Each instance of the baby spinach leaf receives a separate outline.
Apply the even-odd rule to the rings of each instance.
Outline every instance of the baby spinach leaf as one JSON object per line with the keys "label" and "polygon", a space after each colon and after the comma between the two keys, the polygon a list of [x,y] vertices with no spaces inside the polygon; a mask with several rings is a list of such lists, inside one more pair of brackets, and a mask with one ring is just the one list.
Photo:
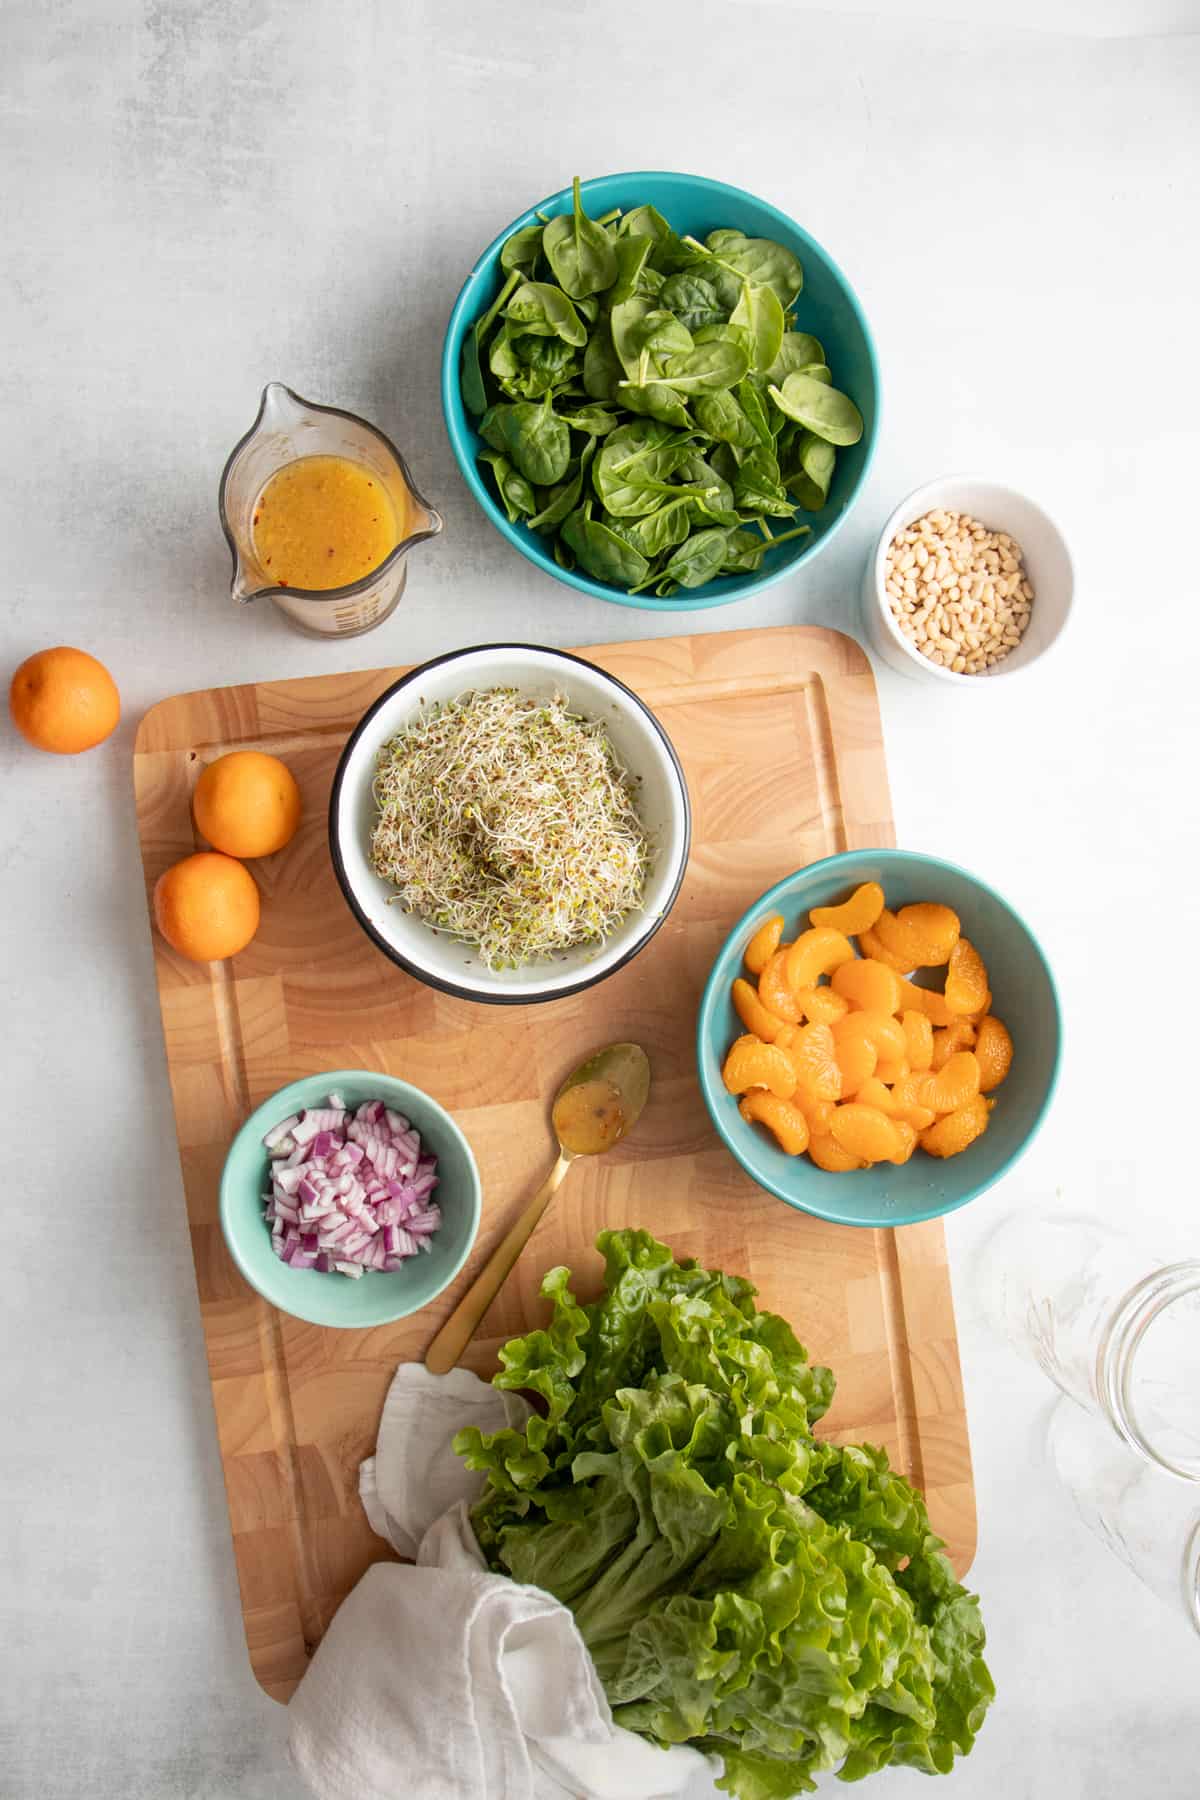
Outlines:
{"label": "baby spinach leaf", "polygon": [[617,398],[628,410],[682,429],[690,427],[693,422],[683,398],[670,387],[659,381],[649,381],[645,383],[618,383]]}
{"label": "baby spinach leaf", "polygon": [[797,439],[785,478],[785,485],[806,511],[817,512],[826,504],[836,462],[836,449],[832,444],[804,430]]}
{"label": "baby spinach leaf", "polygon": [[655,310],[653,301],[647,296],[635,295],[613,307],[610,316],[612,342],[616,357],[623,369],[626,378],[636,380],[641,350],[641,342],[638,330],[643,320]]}
{"label": "baby spinach leaf", "polygon": [[543,225],[530,225],[515,232],[504,243],[500,254],[501,267],[506,271],[519,271],[531,278],[542,247]]}
{"label": "baby spinach leaf", "polygon": [[514,292],[503,313],[521,332],[560,337],[569,344],[582,348],[587,342],[587,328],[565,291],[548,283],[526,281]]}
{"label": "baby spinach leaf", "polygon": [[720,306],[714,286],[700,275],[684,271],[670,276],[663,283],[659,296],[661,304],[672,311],[689,330],[694,332],[701,326],[725,322],[727,311]]}
{"label": "baby spinach leaf", "polygon": [[703,247],[691,238],[684,238],[685,244],[707,253],[714,261],[743,280],[772,287],[784,308],[789,308],[803,285],[803,269],[797,258],[783,246],[767,238],[752,238],[732,229],[712,232]]}
{"label": "baby spinach leaf", "polygon": [[603,291],[612,285],[617,273],[617,261],[613,246],[603,226],[591,220],[583,209],[579,177],[573,179],[573,211],[556,217],[543,230],[542,249],[561,288],[575,300]]}
{"label": "baby spinach leaf", "polygon": [[722,390],[714,393],[695,395],[692,408],[697,425],[710,438],[742,448],[751,448],[761,441],[760,435],[733,390]]}
{"label": "baby spinach leaf", "polygon": [[706,506],[732,513],[735,504],[733,486],[715,467],[711,459],[707,459],[697,450],[685,446],[680,452],[675,471],[675,480],[689,483],[698,497],[703,499]]}
{"label": "baby spinach leaf", "polygon": [[692,533],[677,549],[662,571],[662,581],[687,589],[702,586],[719,572],[725,557],[728,532],[720,527]]}
{"label": "baby spinach leaf", "polygon": [[514,272],[510,274],[490,307],[464,336],[461,364],[461,379],[464,402],[470,411],[481,415],[489,404],[481,364],[481,351],[484,340],[501,308],[520,281],[520,276]]}
{"label": "baby spinach leaf", "polygon": [[601,501],[608,511],[619,516],[635,516],[653,511],[664,494],[677,465],[684,436],[653,420],[644,420],[619,428],[604,440],[593,466],[593,484]]}
{"label": "baby spinach leaf", "polygon": [[744,281],[738,303],[730,316],[729,323],[747,330],[751,341],[751,368],[764,373],[770,368],[780,353],[784,332],[784,312],[779,299],[773,288]]}
{"label": "baby spinach leaf", "polygon": [[643,580],[649,570],[648,559],[600,521],[591,518],[591,500],[569,515],[563,524],[562,537],[573,552],[579,565],[597,579],[620,586],[632,587]]}
{"label": "baby spinach leaf", "polygon": [[688,353],[670,356],[666,359],[661,379],[677,391],[689,394],[720,391],[734,386],[747,372],[748,358],[744,349],[735,343],[718,341],[701,344]]}
{"label": "baby spinach leaf", "polygon": [[742,325],[727,321],[719,323],[706,325],[698,328],[694,335],[694,340],[697,345],[711,343],[731,343],[743,350],[749,364],[753,355],[753,340],[750,332]]}
{"label": "baby spinach leaf", "polygon": [[602,321],[589,338],[583,361],[583,380],[586,393],[595,400],[616,401],[618,393],[618,386],[624,375],[624,370],[614,348],[608,324]]}
{"label": "baby spinach leaf", "polygon": [[653,240],[646,235],[617,236],[614,245],[616,264],[616,275],[607,295],[609,306],[618,304],[630,298],[639,288],[649,255],[653,247]]}
{"label": "baby spinach leaf", "polygon": [[648,559],[652,560],[664,551],[682,542],[688,535],[692,526],[691,502],[687,497],[669,501],[641,518],[626,533],[626,539]]}
{"label": "baby spinach leaf", "polygon": [[745,241],[746,234],[735,228],[717,228],[710,232],[705,240],[705,245],[710,251],[717,252],[728,246],[733,247]]}
{"label": "baby spinach leaf", "polygon": [[727,443],[717,442],[712,448],[707,459],[710,468],[725,484],[731,495],[737,474],[739,452]]}
{"label": "baby spinach leaf", "polygon": [[646,204],[633,209],[620,220],[619,230],[622,235],[644,235],[650,238],[653,246],[648,257],[649,265],[667,275],[684,265],[688,254],[667,221],[652,205]]}
{"label": "baby spinach leaf", "polygon": [[460,365],[460,382],[464,404],[470,412],[480,415],[485,412],[488,404],[486,388],[480,362],[478,326],[474,326],[464,334]]}
{"label": "baby spinach leaf", "polygon": [[537,505],[532,486],[513,466],[509,459],[499,451],[489,449],[480,452],[478,461],[491,467],[498,492],[511,524],[534,513]]}
{"label": "baby spinach leaf", "polygon": [[734,487],[734,495],[737,506],[743,513],[766,514],[791,519],[796,509],[783,486],[773,447],[760,445],[745,455],[740,465]]}
{"label": "baby spinach leaf", "polygon": [[721,566],[721,573],[753,573],[758,571],[768,545],[767,540],[756,533],[745,529],[731,530],[727,535],[724,559]]}
{"label": "baby spinach leaf", "polygon": [[516,351],[512,332],[505,326],[494,336],[489,352],[488,363],[490,371],[502,387],[519,377],[522,365]]}
{"label": "baby spinach leaf", "polygon": [[808,333],[788,330],[784,334],[779,352],[767,373],[770,380],[779,385],[790,372],[823,364],[825,360],[824,350],[818,339]]}
{"label": "baby spinach leaf", "polygon": [[569,433],[566,422],[554,413],[550,395],[541,405],[525,402],[492,407],[481,422],[480,433],[491,446],[506,453],[526,480],[538,486],[550,486],[562,479],[570,459]]}
{"label": "baby spinach leaf", "polygon": [[657,358],[685,354],[693,349],[693,338],[688,328],[667,309],[655,306],[629,327],[628,340],[637,351],[639,360],[644,352]]}
{"label": "baby spinach leaf", "polygon": [[570,413],[560,413],[566,420],[571,429],[583,432],[594,438],[603,437],[616,428],[621,422],[619,414],[602,405],[583,405]]}
{"label": "baby spinach leaf", "polygon": [[849,397],[808,373],[796,371],[786,377],[782,387],[772,384],[768,390],[777,407],[787,416],[796,420],[817,436],[835,445],[852,445],[860,440],[864,428],[861,414]]}
{"label": "baby spinach leaf", "polygon": [[543,508],[529,519],[530,527],[542,533],[557,529],[579,504],[588,470],[595,448],[595,439],[588,439],[573,474],[552,489]]}
{"label": "baby spinach leaf", "polygon": [[760,388],[755,381],[748,377],[737,385],[737,398],[756,435],[757,442],[770,445],[772,439],[772,429],[767,407]]}

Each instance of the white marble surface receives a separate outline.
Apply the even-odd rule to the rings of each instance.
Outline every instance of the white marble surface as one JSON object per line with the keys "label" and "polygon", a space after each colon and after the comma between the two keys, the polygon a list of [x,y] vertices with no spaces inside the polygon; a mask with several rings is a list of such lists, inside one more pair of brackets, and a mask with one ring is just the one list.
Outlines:
{"label": "white marble surface", "polygon": [[[1185,1244],[1196,1215],[1189,1081],[1200,992],[1196,851],[1195,566],[1200,15],[1194,3],[931,7],[817,11],[731,0],[726,4],[312,4],[9,0],[0,17],[0,428],[5,446],[0,627],[5,670],[45,642],[74,641],[103,656],[121,682],[126,716],[115,742],[73,763],[36,755],[0,726],[4,1089],[15,1173],[5,1182],[0,1357],[0,1792],[19,1800],[294,1800],[279,1709],[257,1692],[246,1663],[195,1301],[134,833],[129,757],[137,717],[160,696],[194,686],[399,660],[514,631],[568,646],[661,630],[657,617],[584,600],[530,573],[485,524],[455,473],[437,410],[436,365],[446,311],[475,250],[526,203],[578,171],[687,166],[757,190],[803,220],[850,272],[876,330],[886,382],[885,430],[868,492],[835,545],[800,577],[737,611],[682,616],[684,631],[806,620],[854,629],[853,595],[868,542],[899,495],[931,474],[968,465],[1025,486],[1059,516],[1077,548],[1081,606],[1069,650],[1008,694],[945,698],[885,674],[880,685],[900,842],[941,851],[993,877],[1035,921],[1062,981],[1070,1043],[1059,1103],[1038,1144],[1006,1185],[949,1225],[979,1496],[981,1589],[1001,1696],[973,1757],[953,1777],[958,1800],[1102,1800],[1139,1788],[1170,1800],[1197,1791],[1200,1645],[1058,1508],[1038,1448],[1046,1389],[986,1336],[970,1256],[995,1220],[1057,1203],[1154,1219]],[[234,611],[214,505],[219,466],[270,376],[370,415],[395,435],[448,520],[445,538],[413,563],[409,604],[384,633],[332,650],[292,635],[267,611]],[[1162,1007],[1154,1040],[1139,1037],[1148,1004]]]}

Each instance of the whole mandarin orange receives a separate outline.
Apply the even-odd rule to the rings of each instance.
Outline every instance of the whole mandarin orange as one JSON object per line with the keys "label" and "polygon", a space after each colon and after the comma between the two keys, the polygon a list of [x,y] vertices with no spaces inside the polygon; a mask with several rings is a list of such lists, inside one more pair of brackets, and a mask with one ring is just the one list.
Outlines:
{"label": "whole mandarin orange", "polygon": [[11,679],[9,698],[10,713],[17,728],[33,746],[56,754],[74,755],[95,747],[112,733],[120,719],[120,699],[117,687],[105,666],[85,651],[69,646],[58,646],[35,653],[21,664]]}
{"label": "whole mandarin orange", "polygon": [[203,770],[193,795],[193,815],[199,831],[218,850],[235,857],[260,857],[274,853],[288,844],[299,824],[302,808],[300,791],[292,773],[280,759],[259,751],[235,751],[220,756]]}
{"label": "whole mandarin orange", "polygon": [[259,890],[248,870],[239,862],[220,852],[198,852],[169,867],[156,882],[153,895],[154,921],[165,940],[183,956],[197,962],[220,961],[241,951],[253,938],[260,920]]}

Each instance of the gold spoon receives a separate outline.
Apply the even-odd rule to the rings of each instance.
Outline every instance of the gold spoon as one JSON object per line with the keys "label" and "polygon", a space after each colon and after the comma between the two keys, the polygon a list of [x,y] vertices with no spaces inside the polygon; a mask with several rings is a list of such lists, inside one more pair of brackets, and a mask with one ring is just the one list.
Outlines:
{"label": "gold spoon", "polygon": [[568,1077],[558,1092],[552,1108],[552,1122],[559,1146],[558,1160],[530,1202],[512,1226],[428,1348],[425,1361],[428,1370],[439,1375],[455,1367],[576,1157],[603,1154],[633,1129],[647,1101],[651,1070],[645,1053],[638,1044],[619,1043],[593,1054]]}

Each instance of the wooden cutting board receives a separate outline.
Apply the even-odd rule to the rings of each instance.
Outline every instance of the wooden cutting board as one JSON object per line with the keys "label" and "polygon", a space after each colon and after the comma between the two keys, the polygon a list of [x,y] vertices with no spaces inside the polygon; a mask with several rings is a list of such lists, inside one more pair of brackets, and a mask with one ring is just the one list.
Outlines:
{"label": "wooden cutting board", "polygon": [[[247,951],[226,964],[188,964],[155,935],[156,969],[199,1294],[251,1664],[265,1691],[286,1701],[341,1600],[370,1563],[392,1554],[368,1529],[357,1496],[357,1466],[373,1447],[383,1396],[398,1361],[417,1359],[552,1159],[548,1098],[586,1050],[622,1038],[644,1043],[655,1071],[651,1101],[632,1140],[615,1154],[578,1166],[492,1309],[466,1363],[488,1377],[502,1341],[543,1321],[538,1282],[548,1266],[569,1263],[585,1298],[596,1292],[601,1264],[591,1245],[602,1226],[644,1225],[683,1255],[747,1276],[839,1381],[826,1432],[884,1444],[896,1465],[926,1491],[932,1518],[961,1574],[975,1551],[974,1495],[953,1310],[941,1222],[891,1231],[838,1228],[796,1213],[756,1188],[716,1138],[699,1095],[692,1048],[698,997],[728,927],[764,889],[788,871],[832,852],[894,842],[876,693],[865,655],[848,637],[818,628],[779,628],[611,645],[582,653],[633,687],[661,718],[686,769],[695,818],[690,867],[674,912],[641,956],[596,988],[560,1002],[517,1009],[479,1006],[424,988],[385,960],[358,928],[336,885],[326,848],[330,781],[346,735],[401,668],[217,689],[170,698],[150,710],[139,729],[133,763],[147,892],[164,867],[198,847],[188,808],[195,779],[206,763],[231,748],[261,748],[285,758],[303,788],[305,819],[290,846],[252,867],[263,894],[262,927]],[[369,1331],[326,1331],[279,1314],[245,1285],[226,1252],[218,1223],[218,1179],[228,1143],[247,1113],[288,1080],[335,1067],[377,1068],[422,1086],[453,1112],[473,1146],[483,1177],[483,1222],[472,1258],[451,1289],[416,1317]]]}

